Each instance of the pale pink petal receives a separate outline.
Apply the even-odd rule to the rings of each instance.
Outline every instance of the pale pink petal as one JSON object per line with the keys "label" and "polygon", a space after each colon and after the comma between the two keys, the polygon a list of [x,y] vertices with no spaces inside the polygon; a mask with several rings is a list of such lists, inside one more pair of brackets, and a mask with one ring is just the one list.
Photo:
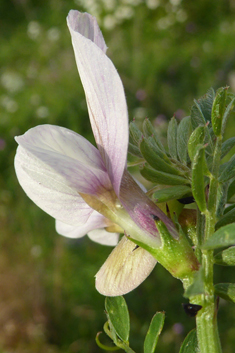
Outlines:
{"label": "pale pink petal", "polygon": [[27,153],[23,148],[18,147],[15,159],[15,169],[20,184],[30,199],[38,206],[53,217],[63,222],[73,225],[82,224],[86,222],[93,210],[87,205],[74,188],[69,187],[58,175],[42,166],[41,162],[31,156],[28,157]]}
{"label": "pale pink petal", "polygon": [[[53,189],[53,180],[57,183],[61,184],[61,192],[65,185],[75,190],[73,191],[94,195],[100,195],[107,189],[111,189],[111,183],[101,158],[98,150],[85,139],[81,136],[67,129],[55,126],[47,125],[42,125],[29,130],[23,135],[16,138],[16,140],[20,145],[17,150],[16,159],[16,169],[17,177],[20,173],[21,169],[36,182],[40,185]],[[24,190],[27,186],[21,176],[21,185]]]}
{"label": "pale pink petal", "polygon": [[114,246],[117,245],[119,238],[119,233],[113,233],[109,232],[104,229],[96,229],[91,231],[87,234],[89,238],[93,241],[101,244],[104,245]]}
{"label": "pale pink petal", "polygon": [[123,295],[131,291],[141,284],[149,275],[155,266],[157,262],[150,253],[140,247],[138,247],[124,236],[109,256],[96,275],[96,289],[102,294],[106,296],[116,296]]}
{"label": "pale pink petal", "polygon": [[[68,25],[71,35],[78,69],[85,92],[91,123],[96,142],[106,167],[115,191],[118,195],[123,172],[126,166],[126,162],[128,143],[128,116],[125,96],[123,86],[119,76],[113,64],[100,47],[90,39],[83,36],[87,29],[80,29],[85,23],[89,28],[90,33],[91,27],[96,25],[95,19],[86,14],[82,15],[79,12],[72,10],[69,14],[67,19]],[[77,24],[82,17],[82,25]],[[88,19],[84,22],[84,16]]]}

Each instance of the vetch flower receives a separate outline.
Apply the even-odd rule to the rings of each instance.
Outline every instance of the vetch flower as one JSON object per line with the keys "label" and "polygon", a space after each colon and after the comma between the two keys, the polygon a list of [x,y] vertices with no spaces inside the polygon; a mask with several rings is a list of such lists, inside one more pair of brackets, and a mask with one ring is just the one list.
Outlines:
{"label": "vetch flower", "polygon": [[15,159],[15,168],[18,179],[26,194],[42,209],[56,219],[56,228],[59,234],[71,237],[78,237],[88,234],[92,240],[105,244],[116,245],[119,231],[126,234],[113,251],[96,276],[96,287],[103,295],[118,295],[125,294],[139,285],[149,274],[156,264],[156,260],[148,251],[129,240],[128,236],[133,240],[149,249],[157,249],[163,245],[154,220],[159,219],[163,221],[172,239],[178,239],[178,235],[172,221],[151,201],[137,184],[128,172],[126,166],[128,142],[128,116],[124,90],[119,76],[112,62],[105,54],[107,48],[101,32],[95,18],[88,14],[72,10],[69,14],[67,20],[72,39],[76,62],[85,93],[91,125],[98,149],[83,137],[70,130],[61,127],[48,125],[40,125],[27,131],[24,135],[16,137],[18,147]]}

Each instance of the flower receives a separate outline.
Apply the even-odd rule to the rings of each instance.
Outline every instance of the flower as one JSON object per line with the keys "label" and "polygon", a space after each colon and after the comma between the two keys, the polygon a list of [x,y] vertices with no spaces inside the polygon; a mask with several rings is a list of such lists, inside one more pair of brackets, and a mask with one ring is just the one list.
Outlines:
{"label": "flower", "polygon": [[[83,137],[70,130],[61,127],[49,125],[40,125],[27,131],[24,135],[16,137],[18,147],[15,159],[15,168],[18,179],[26,194],[42,209],[56,219],[56,228],[59,234],[71,237],[81,237],[87,233],[90,238],[103,244],[116,245],[118,236],[117,232],[124,231],[127,236],[152,248],[160,247],[161,240],[154,221],[157,217],[163,221],[174,238],[178,238],[173,224],[168,218],[146,195],[129,174],[126,167],[128,143],[128,114],[123,86],[119,76],[112,62],[106,55],[106,45],[95,18],[88,14],[71,10],[67,19],[68,25],[71,35],[77,66],[85,93],[91,125],[98,149]],[[157,263],[152,255],[144,249],[138,246],[124,236],[113,251],[96,276],[96,287],[103,295],[118,295],[125,294],[139,285],[149,274]],[[116,233],[111,233],[106,230],[116,230]]]}

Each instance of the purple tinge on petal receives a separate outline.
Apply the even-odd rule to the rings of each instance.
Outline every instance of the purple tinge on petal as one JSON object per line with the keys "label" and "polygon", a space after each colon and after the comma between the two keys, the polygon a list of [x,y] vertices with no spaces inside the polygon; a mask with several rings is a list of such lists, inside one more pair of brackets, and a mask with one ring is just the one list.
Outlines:
{"label": "purple tinge on petal", "polygon": [[[53,190],[54,187],[63,189],[66,186],[72,189],[77,193],[80,192],[97,196],[107,189],[111,189],[111,183],[98,150],[85,139],[81,136],[69,130],[55,126],[47,125],[43,125],[29,130],[23,135],[16,138],[20,146],[18,147],[15,162],[17,177],[21,171],[25,173],[38,184]],[[24,178],[21,178],[21,185],[24,189],[29,187],[25,185]]]}
{"label": "purple tinge on petal", "polygon": [[[89,39],[82,34],[93,31],[90,29],[97,26],[96,22],[90,15],[86,14],[81,15],[78,11],[71,11],[68,16],[67,20],[72,39],[75,56],[78,69],[85,92],[91,124],[96,141],[98,147],[104,162],[116,194],[119,194],[120,183],[126,164],[129,132],[128,131],[128,114],[123,86],[119,76],[114,66],[111,61],[100,47],[96,39],[93,43],[89,34]],[[76,24],[76,20],[81,23]],[[89,29],[83,28],[83,25]]]}
{"label": "purple tinge on petal", "polygon": [[172,221],[166,216],[162,210],[161,210],[150,200],[133,179],[129,173],[125,170],[123,177],[120,189],[119,197],[122,204],[136,224],[142,229],[149,233],[154,237],[159,237],[157,229],[154,221],[154,217],[159,219],[164,222],[169,231],[173,237],[177,238],[178,236],[177,232]]}

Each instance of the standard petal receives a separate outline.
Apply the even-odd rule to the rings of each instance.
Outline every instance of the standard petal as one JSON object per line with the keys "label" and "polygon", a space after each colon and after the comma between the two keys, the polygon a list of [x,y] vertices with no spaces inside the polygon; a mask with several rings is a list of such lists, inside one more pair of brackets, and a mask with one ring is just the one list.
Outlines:
{"label": "standard petal", "polygon": [[106,296],[116,296],[123,295],[133,290],[145,280],[151,272],[156,264],[157,261],[152,257],[152,255],[142,248],[138,247],[124,236],[119,243],[111,253],[106,261],[96,275],[96,289],[102,294]]}
{"label": "standard petal", "polygon": [[[45,125],[41,125],[29,130],[23,135],[15,138],[20,145],[17,151],[15,164],[16,168],[17,176],[21,174],[21,169],[37,182],[48,188],[53,188],[53,180],[61,184],[62,192],[64,184],[78,192],[81,192],[92,195],[98,195],[103,193],[104,189],[111,189],[111,183],[98,150],[83,137],[69,130],[57,126]],[[21,186],[25,189],[24,181],[21,177]]]}
{"label": "standard petal", "polygon": [[104,245],[114,246],[117,245],[119,238],[119,233],[114,233],[108,232],[104,229],[103,228],[101,229],[96,229],[91,231],[87,234],[89,238],[93,241],[101,244]]}
{"label": "standard petal", "polygon": [[[94,26],[95,19],[86,14],[82,14],[77,11],[72,10],[69,14],[67,20],[72,39],[73,46],[78,69],[85,92],[91,123],[96,142],[108,172],[116,194],[119,194],[120,184],[123,172],[126,166],[127,151],[128,145],[128,114],[123,86],[119,76],[114,66],[111,61],[97,44],[83,35],[87,30],[80,28],[85,24],[91,32],[90,27]],[[88,19],[84,22],[84,16]],[[82,24],[79,25],[80,19]]]}

